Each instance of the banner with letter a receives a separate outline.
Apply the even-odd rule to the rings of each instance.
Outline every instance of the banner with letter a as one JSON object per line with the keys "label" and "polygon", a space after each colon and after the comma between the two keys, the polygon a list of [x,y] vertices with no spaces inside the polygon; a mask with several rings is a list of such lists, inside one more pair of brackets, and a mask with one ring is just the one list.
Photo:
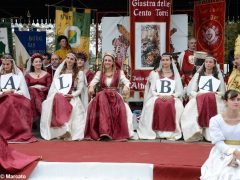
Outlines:
{"label": "banner with letter a", "polygon": [[[76,12],[74,8],[71,10],[67,12],[63,11],[62,8],[58,7],[56,9],[56,41],[59,35],[64,35],[68,37],[69,43],[74,52],[84,51],[88,56],[89,52],[89,41],[90,31],[91,13],[91,9],[85,9],[84,13],[82,13]],[[58,43],[55,49],[59,49]]]}
{"label": "banner with letter a", "polygon": [[223,68],[224,60],[224,31],[225,9],[225,1],[223,0],[212,0],[204,3],[196,2],[195,1],[194,8],[194,12],[195,32],[197,40],[197,50],[200,50],[205,51],[213,55],[217,60],[221,67],[222,68]]}
{"label": "banner with letter a", "polygon": [[[150,70],[152,70],[154,65],[153,62],[155,58],[159,57],[162,53],[170,51],[170,28],[171,6],[171,0],[130,0],[130,32],[131,36],[130,39],[131,63],[132,71],[131,88],[132,92],[135,91],[141,91],[143,92],[147,77],[149,74]],[[140,97],[142,97],[144,93],[140,93]],[[133,96],[133,93],[130,94]]]}

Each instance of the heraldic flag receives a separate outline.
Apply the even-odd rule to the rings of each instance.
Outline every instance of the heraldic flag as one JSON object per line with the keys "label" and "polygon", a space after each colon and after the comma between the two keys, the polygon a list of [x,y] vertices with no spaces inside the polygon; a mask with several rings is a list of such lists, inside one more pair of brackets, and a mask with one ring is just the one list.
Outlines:
{"label": "heraldic flag", "polygon": [[[89,43],[90,27],[91,13],[91,9],[86,9],[85,8],[84,13],[75,12],[77,11],[73,8],[67,12],[63,11],[62,8],[58,7],[56,9],[56,28],[55,26],[56,32],[55,38],[57,41],[57,39],[60,35],[64,35],[68,37],[69,43],[74,52],[78,52],[80,51],[85,52],[88,56],[89,54]],[[59,46],[57,44],[56,49],[59,49]]]}
{"label": "heraldic flag", "polygon": [[26,64],[26,63],[30,56],[34,53],[42,53],[42,54],[46,52],[46,32],[28,31],[15,31],[14,34],[15,47],[16,57],[16,62],[19,67],[23,68]]}

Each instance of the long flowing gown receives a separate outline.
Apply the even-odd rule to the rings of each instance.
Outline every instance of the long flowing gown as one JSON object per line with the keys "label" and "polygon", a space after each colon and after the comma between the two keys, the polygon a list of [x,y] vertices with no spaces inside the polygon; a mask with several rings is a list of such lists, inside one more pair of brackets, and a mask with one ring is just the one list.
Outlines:
{"label": "long flowing gown", "polygon": [[[200,93],[198,90],[198,85],[199,73],[197,72],[192,79],[189,86],[191,85],[192,86],[190,94],[190,99],[186,106],[185,106],[181,119],[181,125],[183,133],[184,140],[190,142],[202,140],[204,136],[206,140],[211,141],[211,139],[209,135],[209,130],[208,126],[209,122],[209,119],[213,116],[221,112],[224,108],[224,104],[222,98],[225,92],[225,84],[223,78],[219,75],[218,79],[221,81],[220,86],[217,91],[216,93],[212,92],[206,93]],[[204,126],[201,125],[199,121],[200,113],[202,111],[208,111],[208,118],[205,118],[205,121],[207,121]],[[212,110],[215,114],[210,117],[210,114],[213,114]],[[209,99],[208,101],[208,97],[210,97]],[[199,102],[198,100],[197,98],[199,98]]]}
{"label": "long flowing gown", "polygon": [[[73,90],[71,94],[73,96],[69,102],[63,95],[57,92],[54,81],[53,82],[49,91],[47,99],[43,102],[42,107],[42,112],[43,116],[41,116],[40,127],[41,136],[46,140],[50,140],[55,138],[59,138],[69,132],[70,137],[64,140],[81,140],[84,138],[84,134],[86,117],[86,112],[88,99],[87,90],[87,84],[85,74],[81,71],[79,71],[77,81],[77,86],[76,90]],[[54,78],[58,78],[56,75]]]}
{"label": "long flowing gown", "polygon": [[46,98],[49,88],[51,84],[52,79],[50,74],[48,73],[42,77],[38,79],[33,78],[28,72],[25,76],[26,82],[28,86],[30,95],[31,97],[31,104],[33,115],[33,120],[36,120],[36,118],[40,117],[42,109],[42,103]]}
{"label": "long flowing gown", "polygon": [[1,149],[0,158],[0,172],[6,174],[10,173],[11,174],[21,171],[27,166],[33,162],[40,159],[40,156],[30,156],[17,151],[14,149],[8,146],[8,145],[5,139],[0,135],[0,151]]}
{"label": "long flowing gown", "polygon": [[[148,94],[149,98],[148,99],[144,104],[141,117],[139,122],[139,126],[137,130],[138,135],[140,139],[147,139],[166,138],[171,140],[175,140],[179,139],[183,136],[182,135],[179,122],[180,120],[181,115],[183,111],[183,105],[181,101],[182,89],[181,82],[177,83],[176,82],[175,92],[172,98],[165,102],[159,102],[161,101],[159,97],[158,98],[159,93],[157,93],[156,85],[156,81],[161,78],[160,77],[158,72],[153,72],[151,75],[153,79],[152,82],[150,89],[151,89],[151,95]],[[154,120],[154,116],[156,112],[157,114],[156,110],[154,110],[157,106],[161,106],[162,103],[162,105],[164,110],[158,111],[158,115],[162,114],[165,118],[162,118],[164,121],[159,123],[169,123],[165,121],[167,117],[169,116],[167,115],[175,115],[172,119],[175,127],[168,128],[164,130],[164,128],[160,128],[163,130],[159,130],[159,128],[155,129],[153,126],[155,121]],[[171,108],[168,108],[169,104],[170,104]],[[174,112],[167,110],[175,110]],[[155,127],[159,126],[155,124]],[[169,101],[173,101],[174,102],[169,102]],[[172,103],[173,106],[171,106]]]}
{"label": "long flowing gown", "polygon": [[1,111],[0,120],[0,133],[3,137],[5,139],[9,142],[33,142],[38,140],[33,136],[32,131],[32,119],[33,119],[30,99],[25,80],[23,75],[19,73],[20,81],[20,85],[19,89],[12,93],[3,93],[3,91],[1,88],[0,92],[0,113]]}
{"label": "long flowing gown", "polygon": [[129,86],[129,80],[125,76],[123,71],[118,70],[112,77],[107,77],[99,71],[96,74],[93,80],[91,81],[90,86],[95,86],[99,81],[102,90],[96,94],[96,96],[89,104],[88,108],[86,124],[85,137],[87,139],[99,140],[103,136],[107,136],[114,140],[125,140],[132,137],[134,134],[133,130],[132,117],[132,113],[127,103],[125,103],[122,97],[118,92],[119,83]]}
{"label": "long flowing gown", "polygon": [[[229,166],[229,163],[232,161],[233,157],[233,153],[235,149],[240,150],[240,123],[239,123],[235,125],[230,125],[225,122],[221,114],[219,114],[211,118],[209,128],[211,138],[212,142],[215,146],[212,149],[208,158],[201,168],[201,175],[200,179],[203,180],[238,180],[240,177],[240,166],[234,167]],[[238,145],[228,145],[233,143],[230,143],[226,142],[229,141],[238,142]],[[240,165],[240,161],[238,159],[237,161],[239,165]]]}

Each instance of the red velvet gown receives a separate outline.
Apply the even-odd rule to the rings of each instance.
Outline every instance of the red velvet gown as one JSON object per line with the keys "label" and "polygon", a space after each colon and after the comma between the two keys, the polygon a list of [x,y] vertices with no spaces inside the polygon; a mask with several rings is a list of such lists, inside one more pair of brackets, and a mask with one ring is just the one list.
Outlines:
{"label": "red velvet gown", "polygon": [[[42,102],[46,99],[47,94],[52,81],[51,75],[48,73],[41,78],[39,79],[37,79],[33,78],[29,73],[25,75],[26,82],[29,88],[29,92],[31,97],[31,104],[33,115],[34,120],[41,115],[42,106]],[[39,85],[44,86],[41,88],[36,88],[32,86]]]}
{"label": "red velvet gown", "polygon": [[8,145],[5,139],[0,135],[0,173],[8,174],[7,173],[13,174],[22,170],[27,166],[33,162],[40,159],[40,157],[38,156],[30,156],[17,151],[8,146]]}
{"label": "red velvet gown", "polygon": [[104,73],[101,73],[100,83],[101,85],[102,91],[98,92],[95,97],[89,104],[88,108],[86,124],[85,133],[85,138],[88,139],[100,140],[100,138],[106,136],[114,140],[125,140],[129,138],[129,134],[128,130],[126,109],[124,102],[122,98],[119,94],[117,90],[119,82],[120,72],[121,71],[117,71],[113,76],[112,81],[110,87],[107,87],[106,82],[106,77]]}
{"label": "red velvet gown", "polygon": [[38,140],[32,135],[32,120],[33,116],[32,115],[31,102],[29,99],[22,95],[15,93],[10,93],[8,94],[4,94],[0,95],[0,113],[1,111],[0,120],[0,135],[9,142],[33,142]]}
{"label": "red velvet gown", "polygon": [[[164,101],[160,98],[156,99],[154,106],[153,116],[153,120],[152,129],[156,131],[175,131],[176,129],[176,113],[174,97],[172,97]],[[162,75],[162,74],[159,73],[160,79],[164,78]],[[171,76],[170,79],[174,79],[174,76]]]}

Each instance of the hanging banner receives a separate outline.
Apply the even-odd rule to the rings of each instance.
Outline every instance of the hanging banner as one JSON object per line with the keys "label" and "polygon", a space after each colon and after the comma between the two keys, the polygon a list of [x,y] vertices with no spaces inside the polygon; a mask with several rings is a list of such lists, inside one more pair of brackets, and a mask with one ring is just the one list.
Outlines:
{"label": "hanging banner", "polygon": [[30,56],[34,53],[39,53],[44,54],[46,51],[46,32],[27,31],[16,31],[14,32],[14,36],[16,51],[16,63],[19,67],[23,68],[25,66],[26,62]]}
{"label": "hanging banner", "polygon": [[195,29],[195,33],[197,40],[197,50],[204,51],[209,53],[213,55],[217,60],[221,67],[222,68],[223,68],[224,62],[224,31],[225,9],[225,1],[223,0],[217,0],[219,1],[214,0],[213,2],[209,2],[205,3],[195,2],[194,7],[194,15]]}
{"label": "hanging banner", "polygon": [[2,55],[8,53],[12,54],[13,49],[12,46],[13,42],[12,44],[12,36],[11,23],[9,22],[0,22],[0,55]]}
{"label": "hanging banner", "polygon": [[[56,7],[56,19],[55,23],[56,27],[55,26],[56,32],[56,39],[55,37],[56,41],[59,35],[64,35],[69,38],[68,39],[69,43],[71,47],[74,52],[78,52],[80,51],[85,52],[88,56],[89,54],[89,41],[90,31],[91,13],[91,9],[85,9],[84,13],[80,13],[75,11],[75,9],[71,10],[67,12],[63,11],[62,8],[58,7],[57,9]],[[59,49],[59,45],[57,43],[56,46],[56,50]]]}
{"label": "hanging banner", "polygon": [[[144,91],[144,86],[146,83],[147,77],[149,73],[153,68],[153,62],[155,58],[160,56],[162,53],[170,51],[170,27],[171,5],[171,0],[154,0],[150,1],[142,0],[130,0],[130,21],[131,47],[131,67],[132,71],[131,78],[131,91]],[[131,92],[131,96],[133,95]]]}
{"label": "hanging banner", "polygon": [[113,51],[116,55],[117,59],[121,65],[126,64],[124,65],[129,65],[130,57],[129,59],[130,51],[130,32],[129,17],[126,17],[121,16],[117,17],[103,17],[101,23],[102,21],[102,51],[103,53],[107,51]]}

